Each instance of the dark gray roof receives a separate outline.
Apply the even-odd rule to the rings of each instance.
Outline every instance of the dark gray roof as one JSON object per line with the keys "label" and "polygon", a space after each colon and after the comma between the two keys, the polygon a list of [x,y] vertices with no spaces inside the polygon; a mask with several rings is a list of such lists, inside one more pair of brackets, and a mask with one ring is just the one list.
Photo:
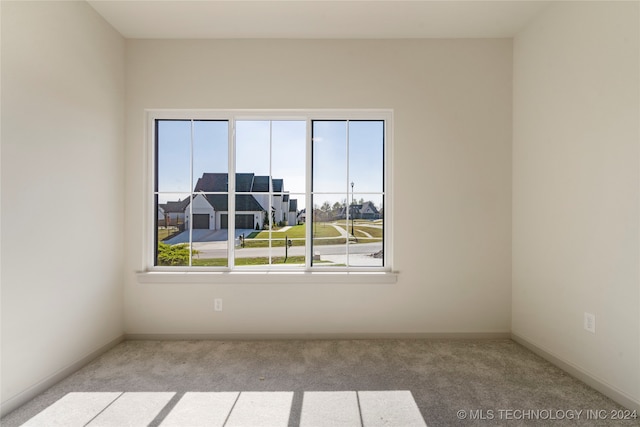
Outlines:
{"label": "dark gray roof", "polygon": [[[265,211],[252,195],[244,194],[236,195],[236,211]],[[216,211],[228,211],[228,196],[224,194],[206,194],[205,197],[211,205]]]}
{"label": "dark gray roof", "polygon": [[251,192],[253,187],[254,173],[236,173],[236,192]]}
{"label": "dark gray roof", "polygon": [[158,204],[163,209],[165,213],[183,213],[185,208],[190,203],[190,199],[191,198],[187,197],[183,200],[175,201],[169,201],[164,204]]}
{"label": "dark gray roof", "polygon": [[379,213],[379,212],[373,203],[369,201],[365,202],[364,203],[364,204],[360,206],[360,210],[363,211],[369,208],[371,209],[373,213]]}
{"label": "dark gray roof", "polygon": [[196,192],[224,192],[228,191],[228,173],[204,173],[202,177],[198,179],[197,183],[194,190]]}
{"label": "dark gray roof", "polygon": [[268,192],[269,190],[269,177],[267,176],[255,176],[252,191],[257,192]]}
{"label": "dark gray roof", "polygon": [[[236,192],[269,192],[269,176],[257,176],[252,173],[236,173]],[[228,173],[203,173],[202,177],[198,179],[194,191],[197,192],[228,192]],[[273,179],[273,192],[283,192],[283,179]]]}

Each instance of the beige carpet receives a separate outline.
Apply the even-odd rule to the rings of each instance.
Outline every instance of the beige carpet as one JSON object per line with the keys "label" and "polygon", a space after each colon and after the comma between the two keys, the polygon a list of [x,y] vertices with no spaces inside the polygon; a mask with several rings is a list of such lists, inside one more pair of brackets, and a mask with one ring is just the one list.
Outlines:
{"label": "beige carpet", "polygon": [[[444,426],[453,425],[612,425],[611,420],[595,420],[595,415],[624,408],[510,340],[293,340],[289,341],[126,341],[2,419],[1,426],[36,425],[107,425],[120,427],[126,425],[207,425],[265,427],[288,426],[406,426],[415,425]],[[635,419],[619,425],[640,425]]]}

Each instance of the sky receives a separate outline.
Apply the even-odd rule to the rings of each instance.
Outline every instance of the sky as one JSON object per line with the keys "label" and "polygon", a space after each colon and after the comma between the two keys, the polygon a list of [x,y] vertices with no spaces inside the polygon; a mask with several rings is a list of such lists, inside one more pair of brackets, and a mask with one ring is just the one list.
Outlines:
{"label": "sky", "polygon": [[[383,121],[313,121],[312,125],[313,147],[313,179],[314,205],[321,205],[325,200],[332,204],[353,198],[374,201],[377,207],[381,208],[383,185]],[[186,198],[204,172],[228,172],[229,133],[227,121],[194,121],[184,120],[168,121],[158,121],[158,190],[160,203]],[[304,208],[306,152],[306,121],[248,121],[236,121],[236,138],[235,142],[236,172],[269,175],[270,170],[273,179],[284,179],[284,190],[291,194],[291,198],[298,199],[298,209]],[[190,152],[193,144],[193,160]]]}

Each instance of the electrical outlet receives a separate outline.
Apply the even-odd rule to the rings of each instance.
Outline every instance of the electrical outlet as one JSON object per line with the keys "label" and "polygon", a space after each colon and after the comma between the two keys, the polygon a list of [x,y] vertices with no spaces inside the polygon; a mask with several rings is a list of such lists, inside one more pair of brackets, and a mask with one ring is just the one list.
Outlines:
{"label": "electrical outlet", "polygon": [[584,315],[584,328],[585,330],[595,334],[596,319],[594,314],[585,312]]}
{"label": "electrical outlet", "polygon": [[221,298],[218,298],[214,299],[214,311],[219,312],[223,311],[222,304],[222,300]]}

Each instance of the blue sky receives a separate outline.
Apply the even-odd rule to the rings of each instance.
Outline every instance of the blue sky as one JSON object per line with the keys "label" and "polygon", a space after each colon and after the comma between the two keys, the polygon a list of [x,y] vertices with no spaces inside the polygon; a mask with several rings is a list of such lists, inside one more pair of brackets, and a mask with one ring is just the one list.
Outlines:
{"label": "blue sky", "polygon": [[[353,121],[349,122],[343,121],[314,121],[313,128],[314,193],[318,193],[314,198],[314,204],[320,205],[325,201],[333,202],[354,199],[372,200],[379,208],[382,200],[381,195],[368,193],[381,193],[383,188],[383,121]],[[193,129],[190,121],[160,121],[158,125],[158,187],[160,203],[185,198],[204,172],[228,172],[228,123],[224,121],[193,121]],[[299,200],[299,209],[304,207],[304,196],[305,188],[306,142],[306,121],[236,121],[236,172],[268,175],[271,167],[271,176],[284,179],[284,189]],[[192,131],[193,135],[193,177],[190,176]],[[353,182],[355,194],[351,194],[351,182]]]}

